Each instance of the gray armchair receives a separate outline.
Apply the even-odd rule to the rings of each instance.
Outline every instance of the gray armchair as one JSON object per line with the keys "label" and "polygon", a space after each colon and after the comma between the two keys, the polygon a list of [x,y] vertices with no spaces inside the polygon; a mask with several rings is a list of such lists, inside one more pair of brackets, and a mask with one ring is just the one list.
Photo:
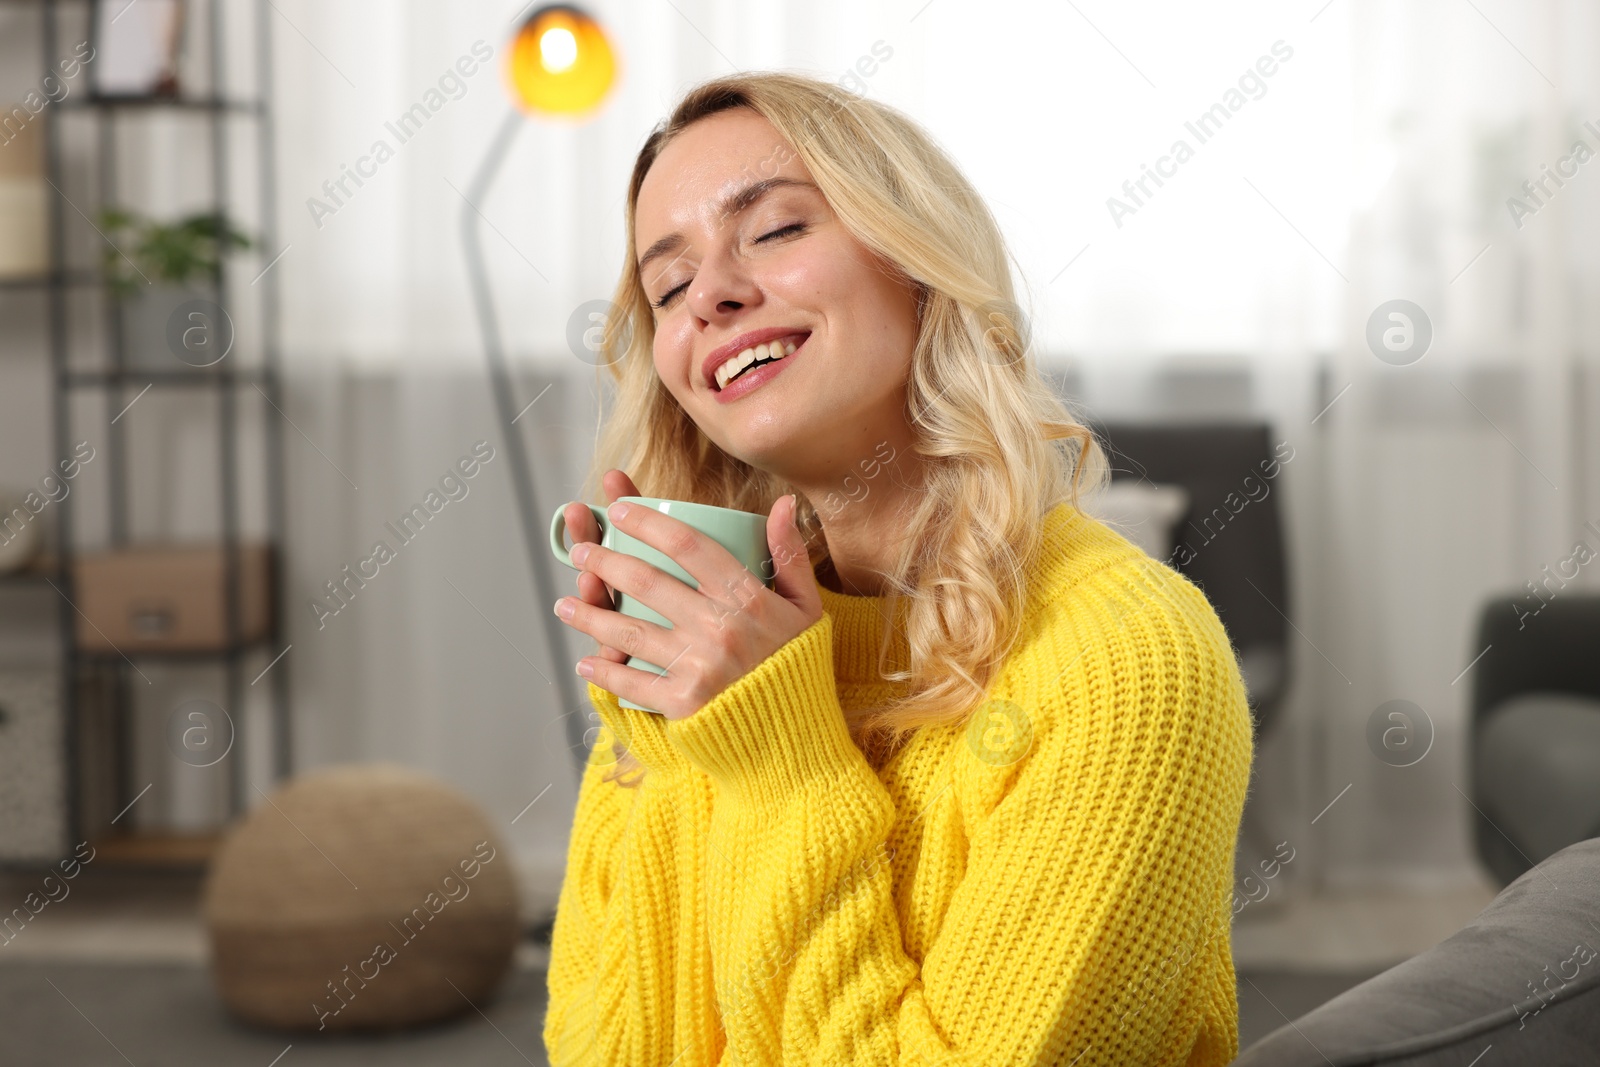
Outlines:
{"label": "gray armchair", "polygon": [[1480,858],[1503,886],[1568,844],[1600,835],[1600,596],[1563,593],[1542,602],[1533,596],[1494,599],[1484,607],[1472,655],[1488,647],[1475,668],[1472,699],[1471,764],[1474,834]]}
{"label": "gray armchair", "polygon": [[1600,898],[1600,838],[1570,845],[1519,877],[1473,920],[1446,941],[1362,983],[1254,1043],[1233,1062],[1233,1067],[1467,1067],[1584,1067],[1600,1062],[1600,931],[1595,911]]}
{"label": "gray armchair", "polygon": [[1600,597],[1568,593],[1547,600],[1502,598],[1485,605],[1472,654],[1488,648],[1476,665],[1472,701],[1472,794],[1477,848],[1485,864],[1507,886],[1476,919],[1443,943],[1355,987],[1255,1043],[1234,1061],[1234,1067],[1462,1067],[1466,1064],[1563,1067],[1600,1063],[1600,620]]}

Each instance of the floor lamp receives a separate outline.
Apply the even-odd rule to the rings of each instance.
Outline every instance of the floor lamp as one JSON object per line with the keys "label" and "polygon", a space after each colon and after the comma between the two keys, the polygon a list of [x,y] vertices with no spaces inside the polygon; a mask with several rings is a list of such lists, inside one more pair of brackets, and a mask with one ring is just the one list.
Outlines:
{"label": "floor lamp", "polygon": [[[542,604],[552,604],[557,596],[551,574],[547,535],[542,529],[531,464],[523,440],[513,422],[518,417],[479,236],[479,208],[525,118],[524,113],[578,118],[594,112],[614,81],[615,62],[610,45],[597,22],[575,6],[557,4],[539,8],[524,21],[512,41],[505,69],[514,106],[498,129],[466,193],[461,218],[461,230],[470,286],[488,364],[490,385],[509,461],[519,515],[537,595]],[[584,722],[578,711],[587,698],[572,670],[555,671],[569,746],[581,776],[586,757]],[[552,664],[561,664],[565,657],[562,632],[540,615]]]}

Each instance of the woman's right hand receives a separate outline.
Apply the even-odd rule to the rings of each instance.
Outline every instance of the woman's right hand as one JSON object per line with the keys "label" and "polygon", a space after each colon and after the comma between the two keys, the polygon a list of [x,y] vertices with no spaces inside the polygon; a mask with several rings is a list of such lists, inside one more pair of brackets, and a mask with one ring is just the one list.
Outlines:
{"label": "woman's right hand", "polygon": [[[598,523],[588,506],[580,502],[570,502],[563,511],[573,547],[582,542],[598,544],[601,539]],[[577,575],[578,597],[586,603],[600,608],[615,609],[611,590],[598,576],[588,571],[580,571]],[[602,486],[610,504],[621,497],[642,495],[627,474],[619,469],[612,469],[602,477]],[[601,644],[597,655],[617,663],[626,663],[629,654]]]}

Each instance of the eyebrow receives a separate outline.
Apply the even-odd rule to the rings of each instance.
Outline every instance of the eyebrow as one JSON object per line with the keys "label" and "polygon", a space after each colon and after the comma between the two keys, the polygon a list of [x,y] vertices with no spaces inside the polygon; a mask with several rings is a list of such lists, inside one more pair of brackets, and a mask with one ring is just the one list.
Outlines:
{"label": "eyebrow", "polygon": [[[723,198],[717,206],[718,216],[725,218],[738,213],[748,208],[768,192],[778,187],[795,186],[818,189],[813,183],[797,179],[775,176],[755,182]],[[645,251],[638,261],[636,269],[642,274],[645,266],[655,259],[679,249],[686,241],[681,233],[672,233],[657,240]]]}

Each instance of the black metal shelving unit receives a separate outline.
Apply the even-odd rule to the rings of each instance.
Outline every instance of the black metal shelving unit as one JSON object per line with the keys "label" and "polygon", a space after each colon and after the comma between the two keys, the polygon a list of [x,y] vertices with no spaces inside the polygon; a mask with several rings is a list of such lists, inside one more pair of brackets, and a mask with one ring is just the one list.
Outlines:
{"label": "black metal shelving unit", "polygon": [[[285,609],[281,574],[285,527],[276,273],[268,268],[242,289],[256,304],[255,365],[242,366],[232,355],[207,368],[130,366],[123,304],[98,270],[69,263],[69,226],[86,227],[96,208],[118,202],[118,124],[131,115],[170,113],[201,124],[208,141],[212,208],[231,220],[230,123],[253,123],[257,160],[257,216],[251,229],[263,267],[277,254],[271,92],[270,3],[266,0],[226,4],[246,17],[239,29],[254,44],[255,99],[235,99],[228,94],[223,52],[226,14],[221,0],[190,0],[184,18],[201,8],[209,87],[203,94],[170,98],[97,98],[86,89],[55,103],[45,129],[45,167],[54,188],[48,218],[50,272],[41,278],[0,282],[0,290],[38,289],[44,294],[52,378],[53,454],[69,457],[74,439],[74,397],[98,393],[103,422],[94,428],[106,455],[110,548],[134,547],[129,528],[129,444],[126,424],[114,416],[145,390],[207,391],[215,401],[220,533],[224,564],[225,639],[217,651],[108,653],[78,647],[73,576],[78,543],[74,513],[78,494],[70,493],[58,504],[54,559],[12,581],[49,581],[58,591],[64,737],[66,833],[72,842],[89,837],[81,777],[85,681],[97,679],[109,693],[117,763],[114,811],[134,801],[139,787],[131,781],[132,682],[141,660],[221,665],[225,680],[225,710],[234,721],[234,742],[225,759],[232,816],[249,807],[246,698],[247,668],[264,667],[281,654]],[[241,600],[240,406],[261,403],[267,543],[273,560],[269,572],[270,628],[263,639],[244,642]],[[104,298],[100,366],[75,366],[69,296],[78,289],[99,290]],[[259,680],[269,687],[273,775],[281,779],[291,772],[288,662],[278,659]],[[67,123],[91,123],[94,202],[70,204],[63,141]],[[77,26],[92,27],[87,0],[9,0],[40,10],[42,68],[53,69],[63,39],[63,9],[72,9]],[[230,307],[228,256],[222,255],[207,287],[219,307]]]}

